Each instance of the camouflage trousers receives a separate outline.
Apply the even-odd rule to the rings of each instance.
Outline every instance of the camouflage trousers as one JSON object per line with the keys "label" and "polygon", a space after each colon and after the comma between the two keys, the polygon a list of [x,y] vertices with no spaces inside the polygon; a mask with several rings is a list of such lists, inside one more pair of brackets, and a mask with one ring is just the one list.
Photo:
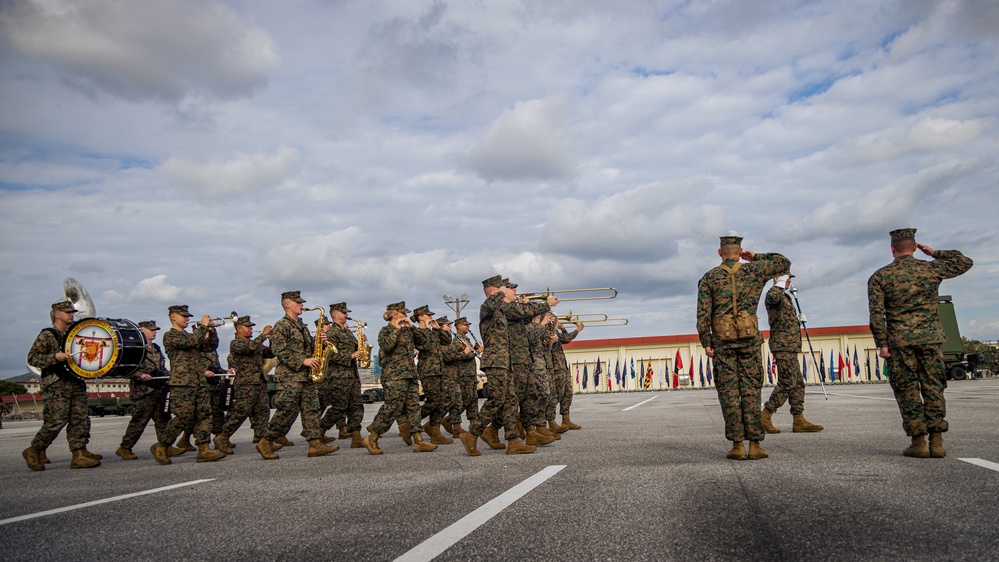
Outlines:
{"label": "camouflage trousers", "polygon": [[383,378],[382,383],[384,391],[384,402],[377,413],[371,426],[371,431],[380,435],[388,431],[394,421],[399,420],[408,423],[411,434],[421,431],[420,424],[419,381],[415,379],[400,379],[396,378],[387,380]]}
{"label": "camouflage trousers", "polygon": [[[568,382],[568,375],[552,371],[550,374],[550,392],[547,398],[545,408],[545,420],[555,419],[556,414],[556,408],[559,404],[564,391],[564,387]],[[569,388],[571,394],[571,384]]]}
{"label": "camouflage trousers", "polygon": [[422,385],[425,396],[425,400],[420,411],[420,415],[421,419],[429,417],[429,422],[431,426],[439,424],[448,413],[450,397],[445,382],[445,377],[442,375],[438,376],[431,376],[421,377],[420,381]]}
{"label": "camouflage trousers", "polygon": [[163,435],[163,443],[171,444],[184,431],[190,431],[193,435],[197,444],[209,443],[211,439],[212,425],[212,417],[211,402],[215,395],[206,385],[194,387],[170,387],[170,411],[174,416]]}
{"label": "camouflage trousers", "polygon": [[574,391],[572,377],[570,371],[559,371],[556,375],[556,392],[558,396],[557,400],[559,405],[559,410],[561,415],[569,415]]}
{"label": "camouflage trousers", "polygon": [[546,424],[545,416],[548,402],[551,391],[551,382],[547,369],[542,366],[534,368],[529,375],[526,395],[520,405],[522,423],[526,425],[542,425]]}
{"label": "camouflage trousers", "polygon": [[149,421],[153,420],[158,441],[165,441],[164,436],[170,420],[170,415],[162,411],[160,401],[162,397],[163,390],[152,390],[143,396],[133,399],[133,411],[124,435],[119,446],[129,449],[133,448],[141,437]]}
{"label": "camouflage trousers", "polygon": [[459,408],[457,417],[452,413],[451,424],[461,423],[461,412],[464,412],[466,417],[470,423],[478,418],[479,409],[478,406],[477,376],[460,376],[459,386],[460,388],[460,397]]}
{"label": "camouflage trousers", "polygon": [[275,398],[275,404],[276,410],[267,427],[265,437],[272,441],[287,435],[299,414],[301,414],[303,428],[300,435],[307,440],[318,439],[322,437],[323,433],[319,420],[319,408],[318,391],[316,383],[309,381],[307,382],[278,382],[277,387],[278,391]]}
{"label": "camouflage trousers", "polygon": [[336,425],[351,432],[360,430],[364,410],[360,379],[356,376],[328,376],[324,383],[324,389],[320,393],[320,411],[322,411],[324,401],[329,407],[322,416],[320,424],[324,434]]}
{"label": "camouflage trousers", "polygon": [[485,368],[483,370],[487,376],[489,388],[489,395],[482,407],[476,420],[470,423],[469,432],[477,436],[481,435],[486,425],[492,423],[505,429],[505,437],[510,440],[519,436],[516,425],[519,404],[512,373],[506,368]]}
{"label": "camouflage trousers", "polygon": [[463,410],[463,403],[461,385],[459,379],[459,375],[456,373],[444,374],[445,381],[446,393],[448,403],[446,408],[448,421],[453,424],[462,424],[461,414]]}
{"label": "camouflage trousers", "polygon": [[949,423],[945,420],[946,410],[944,391],[947,385],[941,344],[890,347],[889,367],[891,375],[889,381],[901,414],[903,428],[907,436],[923,435],[929,432],[947,432]]}
{"label": "camouflage trousers", "polygon": [[726,439],[730,441],[762,441],[765,435],[761,422],[761,392],[764,375],[760,346],[749,345],[738,347],[716,347],[714,357],[716,388],[724,417]]}
{"label": "camouflage trousers", "polygon": [[39,450],[49,447],[63,428],[67,428],[66,436],[71,451],[84,448],[90,440],[90,420],[88,414],[86,386],[81,382],[64,380],[59,379],[49,384],[43,392],[43,424],[32,441],[31,446]]}
{"label": "camouflage trousers", "polygon": [[233,390],[233,403],[230,408],[224,424],[219,434],[230,437],[237,431],[247,418],[249,418],[255,438],[263,438],[269,422],[270,411],[268,400],[267,385],[262,384],[236,384]]}
{"label": "camouflage trousers", "polygon": [[773,352],[777,365],[778,381],[765,407],[772,413],[777,411],[786,401],[790,401],[790,414],[795,415],[803,413],[805,388],[803,377],[797,358],[797,353],[791,352]]}
{"label": "camouflage trousers", "polygon": [[223,386],[221,383],[209,386],[212,395],[211,406],[211,432],[214,434],[221,434],[225,423],[225,411],[222,405],[222,400]]}

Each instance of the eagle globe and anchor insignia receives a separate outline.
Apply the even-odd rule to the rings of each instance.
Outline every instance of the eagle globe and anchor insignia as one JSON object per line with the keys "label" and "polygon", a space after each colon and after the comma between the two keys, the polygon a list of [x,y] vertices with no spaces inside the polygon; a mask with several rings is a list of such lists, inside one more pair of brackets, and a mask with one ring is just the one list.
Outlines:
{"label": "eagle globe and anchor insignia", "polygon": [[133,373],[141,364],[144,358],[146,342],[140,328],[130,321],[121,319],[95,318],[87,318],[77,322],[70,327],[64,343],[64,351],[72,357],[68,365],[73,374],[84,379],[94,379],[107,375],[124,377]]}

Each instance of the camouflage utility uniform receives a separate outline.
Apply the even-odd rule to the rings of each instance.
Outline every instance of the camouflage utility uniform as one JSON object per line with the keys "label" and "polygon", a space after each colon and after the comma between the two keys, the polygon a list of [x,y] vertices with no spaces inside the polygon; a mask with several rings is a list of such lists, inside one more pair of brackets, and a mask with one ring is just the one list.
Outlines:
{"label": "camouflage utility uniform", "polygon": [[272,351],[277,360],[275,375],[277,380],[276,410],[266,430],[265,438],[272,442],[287,435],[297,416],[301,413],[303,429],[301,435],[307,440],[319,439],[324,435],[319,422],[319,405],[317,384],[310,379],[310,367],[304,365],[303,361],[313,356],[314,340],[306,324],[300,319],[293,319],[286,315],[275,323],[270,335]]}
{"label": "camouflage utility uniform", "polygon": [[73,376],[64,362],[56,360],[56,354],[63,351],[62,344],[66,334],[53,328],[46,328],[36,338],[27,356],[27,363],[42,370],[41,389],[44,401],[43,412],[43,423],[31,443],[31,447],[39,451],[46,449],[55,439],[63,428],[67,428],[66,436],[71,451],[85,448],[90,438],[90,420],[88,414],[86,385],[84,381]]}
{"label": "camouflage utility uniform", "polygon": [[554,382],[555,400],[549,405],[548,414],[548,419],[553,419],[555,415],[555,404],[559,404],[559,413],[564,416],[570,413],[573,394],[573,385],[568,363],[562,346],[571,342],[579,335],[578,331],[567,332],[564,327],[558,331],[558,338],[552,345],[552,355],[554,371]]}
{"label": "camouflage utility uniform", "polygon": [[765,406],[771,413],[776,412],[785,402],[790,401],[790,414],[795,415],[803,413],[805,388],[797,356],[802,344],[800,328],[796,311],[790,295],[782,288],[775,285],[766,293],[765,302],[770,328],[769,347],[777,362],[778,382]]}
{"label": "camouflage utility uniform", "polygon": [[470,423],[478,417],[477,372],[474,353],[470,352],[466,354],[463,350],[465,345],[472,347],[472,343],[467,336],[459,332],[455,335],[453,343],[446,349],[445,360],[451,364],[455,370],[455,378],[458,388],[458,405],[451,410],[450,423],[455,424],[460,424],[462,411]]}
{"label": "camouflage utility uniform", "polygon": [[[764,375],[761,352],[763,339],[758,329],[754,336],[723,343],[713,331],[712,319],[736,313],[733,309],[733,292],[730,274],[719,265],[709,271],[698,281],[697,328],[701,346],[714,349],[715,381],[724,419],[726,439],[734,442],[763,440],[765,435],[761,423],[761,391]],[[790,269],[790,261],[778,253],[755,253],[752,262],[741,264],[735,273],[736,298],[738,309],[755,317],[762,291],[766,283],[779,273]],[[723,261],[722,265],[731,268],[740,263],[738,259],[731,258]]]}
{"label": "camouflage utility uniform", "polygon": [[415,328],[386,325],[380,331],[378,336],[379,352],[379,363],[382,369],[381,383],[384,389],[384,401],[371,425],[371,432],[380,435],[385,433],[396,419],[406,420],[412,434],[420,433],[421,429],[420,423],[419,382],[414,362],[415,348],[413,340]]}
{"label": "camouflage utility uniform", "polygon": [[212,429],[212,408],[211,401],[216,397],[203,374],[212,367],[209,355],[218,347],[218,337],[214,328],[196,324],[193,334],[172,328],[163,335],[163,344],[170,361],[170,409],[174,416],[163,435],[162,443],[170,444],[185,430],[192,428],[196,445],[209,444],[211,437]]}
{"label": "camouflage utility uniform", "polygon": [[270,409],[268,404],[267,383],[263,369],[265,360],[275,356],[265,343],[269,336],[261,334],[252,339],[242,337],[238,335],[231,341],[227,362],[229,367],[235,370],[233,394],[233,401],[220,434],[229,437],[233,435],[248,417],[256,440],[263,438],[269,422]]}
{"label": "camouflage utility uniform", "polygon": [[545,426],[547,421],[545,416],[547,408],[549,395],[551,394],[551,383],[549,374],[550,348],[550,341],[546,328],[538,323],[530,322],[526,327],[526,333],[529,344],[531,360],[531,372],[525,399],[522,403],[521,416],[525,425]]}
{"label": "camouflage utility uniform", "polygon": [[870,327],[877,346],[889,349],[890,383],[900,410],[905,434],[911,437],[947,431],[944,393],[946,378],[941,345],[946,340],[938,316],[938,288],[943,280],[963,274],[972,267],[973,261],[957,250],[935,250],[932,261],[918,260],[910,254],[900,255],[890,264],[876,271],[868,281]]}
{"label": "camouflage utility uniform", "polygon": [[438,425],[448,413],[449,397],[445,385],[445,379],[443,375],[443,359],[441,351],[441,338],[434,328],[424,328],[414,327],[413,332],[413,341],[416,348],[419,352],[417,370],[425,398],[420,414],[421,419],[429,417],[428,423],[432,426]]}
{"label": "camouflage utility uniform", "polygon": [[125,433],[121,441],[120,447],[127,449],[132,449],[141,437],[149,421],[153,420],[158,441],[165,441],[166,430],[170,420],[170,414],[162,411],[161,402],[165,391],[162,386],[155,382],[141,381],[140,376],[145,374],[154,377],[170,376],[165,367],[165,358],[159,344],[151,343],[146,349],[145,357],[141,365],[130,377],[130,395],[133,406],[133,412]]}
{"label": "camouflage utility uniform", "polygon": [[337,352],[331,355],[326,380],[328,396],[326,400],[330,407],[323,416],[321,424],[324,433],[337,425],[349,432],[360,431],[364,409],[357,360],[350,356],[358,350],[357,339],[348,327],[331,323],[326,333],[328,342],[336,346]]}

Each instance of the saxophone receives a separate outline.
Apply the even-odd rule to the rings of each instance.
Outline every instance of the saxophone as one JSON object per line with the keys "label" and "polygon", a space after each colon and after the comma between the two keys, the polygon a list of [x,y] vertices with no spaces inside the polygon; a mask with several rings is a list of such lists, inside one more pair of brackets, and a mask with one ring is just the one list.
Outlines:
{"label": "saxophone", "polygon": [[337,348],[330,342],[323,344],[320,334],[325,333],[328,322],[323,307],[316,307],[312,308],[303,308],[303,311],[313,311],[317,310],[321,313],[316,324],[316,335],[314,339],[314,349],[312,357],[319,361],[319,365],[310,369],[310,378],[314,383],[322,382],[326,377],[326,371],[331,355],[338,352]]}
{"label": "saxophone", "polygon": [[367,337],[363,332],[364,323],[359,320],[354,320],[357,324],[357,351],[362,352],[362,356],[358,361],[358,366],[361,368],[366,369],[371,366],[371,351],[373,346],[368,343]]}

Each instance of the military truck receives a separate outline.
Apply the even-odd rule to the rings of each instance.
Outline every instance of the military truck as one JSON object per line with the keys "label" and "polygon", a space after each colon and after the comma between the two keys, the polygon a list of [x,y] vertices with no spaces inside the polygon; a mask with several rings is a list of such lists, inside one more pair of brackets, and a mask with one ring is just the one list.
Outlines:
{"label": "military truck", "polygon": [[943,345],[943,352],[947,378],[951,380],[963,380],[967,378],[969,372],[974,372],[974,365],[969,365],[969,359],[978,360],[977,356],[973,357],[966,357],[963,348],[963,344],[951,295],[940,295],[938,302],[938,313],[940,322],[945,334],[946,339]]}
{"label": "military truck", "polygon": [[88,413],[91,416],[103,417],[106,415],[131,415],[133,408],[132,399],[128,396],[118,397],[114,393],[103,392],[99,393],[88,393],[88,401],[87,399]]}

